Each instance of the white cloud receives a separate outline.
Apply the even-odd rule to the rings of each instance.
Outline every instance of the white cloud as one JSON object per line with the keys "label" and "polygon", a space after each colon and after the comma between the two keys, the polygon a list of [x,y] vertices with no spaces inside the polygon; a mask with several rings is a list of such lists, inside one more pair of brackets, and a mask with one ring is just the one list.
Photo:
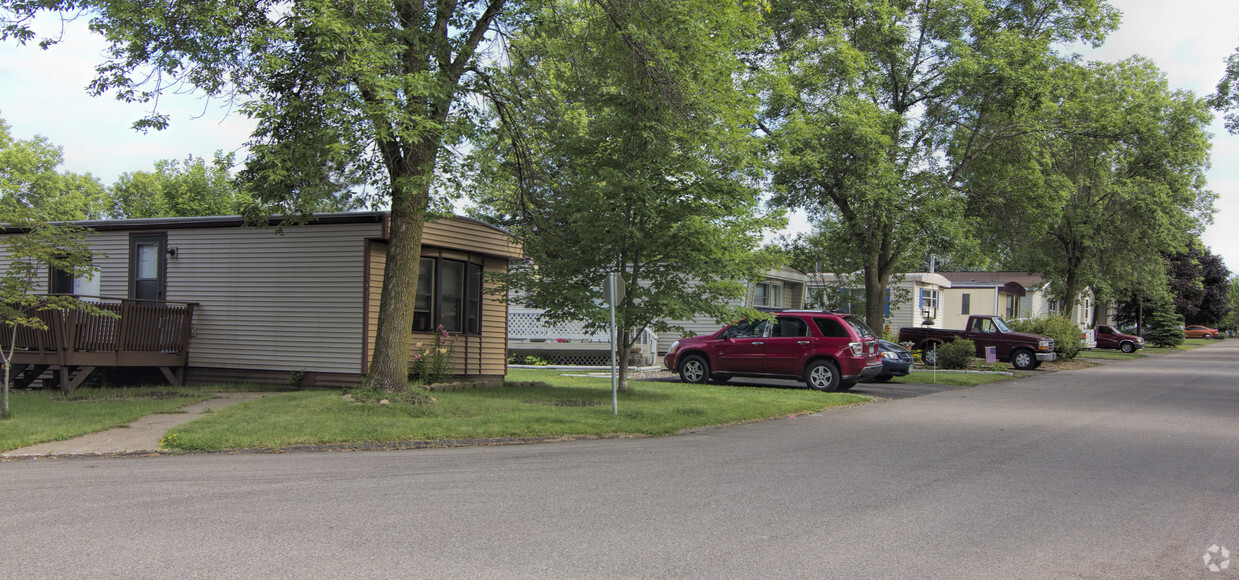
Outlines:
{"label": "white cloud", "polygon": [[[121,173],[151,169],[155,161],[162,159],[182,159],[190,154],[208,158],[217,150],[228,152],[241,149],[253,125],[241,116],[214,106],[204,107],[204,100],[190,95],[170,95],[160,99],[159,111],[172,117],[170,129],[142,134],[131,129],[132,123],[145,115],[149,106],[119,102],[110,96],[90,97],[86,88],[94,77],[94,67],[103,61],[104,42],[87,30],[85,20],[69,23],[62,42],[43,52],[36,45],[18,46],[11,43],[0,44],[0,116],[11,126],[14,137],[21,139],[42,135],[63,149],[65,161],[63,169],[79,173],[91,173],[109,185]],[[42,28],[59,24],[44,20]]]}

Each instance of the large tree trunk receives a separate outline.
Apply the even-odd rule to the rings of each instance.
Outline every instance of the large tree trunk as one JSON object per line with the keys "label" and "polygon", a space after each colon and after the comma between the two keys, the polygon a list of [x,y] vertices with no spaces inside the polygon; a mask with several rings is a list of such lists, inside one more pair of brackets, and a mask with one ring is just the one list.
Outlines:
{"label": "large tree trunk", "polygon": [[1076,304],[1076,298],[1078,291],[1078,268],[1074,265],[1069,265],[1067,271],[1065,283],[1065,287],[1064,306],[1061,314],[1070,320],[1074,311]]}
{"label": "large tree trunk", "polygon": [[428,191],[425,180],[405,175],[397,177],[393,176],[389,239],[373,356],[371,360],[367,378],[368,385],[379,387],[388,392],[409,392],[408,378],[413,319]]}
{"label": "large tree trunk", "polygon": [[[865,268],[864,272],[866,313],[865,318],[866,323],[875,333],[882,334],[885,323],[884,308],[884,292],[887,281],[882,278],[878,265],[874,264]],[[877,262],[876,258],[872,261]]]}

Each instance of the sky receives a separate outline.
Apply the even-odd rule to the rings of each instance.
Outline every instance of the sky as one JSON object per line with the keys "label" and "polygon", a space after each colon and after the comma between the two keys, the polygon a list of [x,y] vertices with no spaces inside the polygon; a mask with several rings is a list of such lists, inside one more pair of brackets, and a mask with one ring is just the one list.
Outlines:
{"label": "sky", "polygon": [[[174,95],[161,99],[158,110],[173,117],[167,130],[145,134],[132,131],[131,124],[144,115],[149,106],[121,103],[108,96],[90,97],[85,89],[94,75],[93,67],[101,61],[104,44],[79,21],[68,25],[64,42],[45,52],[33,45],[0,44],[0,115],[10,126],[13,137],[22,140],[41,134],[64,150],[64,171],[92,174],[108,186],[122,173],[151,170],[158,159],[185,159],[188,155],[210,158],[215,151],[236,152],[243,158],[243,145],[253,125],[218,102],[208,102],[192,95]],[[1123,22],[1100,49],[1084,52],[1087,59],[1114,62],[1138,54],[1154,61],[1166,75],[1171,87],[1190,90],[1201,96],[1211,93],[1224,72],[1224,61],[1239,45],[1239,3],[1234,0],[1110,0],[1123,14]],[[1214,253],[1222,256],[1231,273],[1239,273],[1239,163],[1239,137],[1229,136],[1218,117],[1210,130],[1214,133],[1212,167],[1208,174],[1209,188],[1219,194],[1213,224],[1207,227],[1201,239]],[[793,215],[786,234],[808,229],[803,215]]]}

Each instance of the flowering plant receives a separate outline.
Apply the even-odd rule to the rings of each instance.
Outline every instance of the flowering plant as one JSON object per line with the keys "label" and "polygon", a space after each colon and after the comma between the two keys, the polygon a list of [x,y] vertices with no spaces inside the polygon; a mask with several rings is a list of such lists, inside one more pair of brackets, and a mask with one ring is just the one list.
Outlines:
{"label": "flowering plant", "polygon": [[455,340],[442,325],[436,327],[433,343],[427,347],[420,342],[416,344],[419,351],[412,356],[410,376],[413,380],[423,384],[432,384],[440,382],[448,376],[453,353]]}

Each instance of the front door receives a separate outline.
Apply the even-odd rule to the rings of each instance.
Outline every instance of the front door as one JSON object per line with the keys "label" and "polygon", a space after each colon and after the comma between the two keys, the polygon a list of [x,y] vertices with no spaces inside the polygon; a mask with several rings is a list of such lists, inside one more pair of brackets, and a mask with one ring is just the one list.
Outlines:
{"label": "front door", "polygon": [[167,237],[166,233],[155,234],[131,234],[130,239],[129,274],[129,298],[142,300],[165,300],[166,257]]}

